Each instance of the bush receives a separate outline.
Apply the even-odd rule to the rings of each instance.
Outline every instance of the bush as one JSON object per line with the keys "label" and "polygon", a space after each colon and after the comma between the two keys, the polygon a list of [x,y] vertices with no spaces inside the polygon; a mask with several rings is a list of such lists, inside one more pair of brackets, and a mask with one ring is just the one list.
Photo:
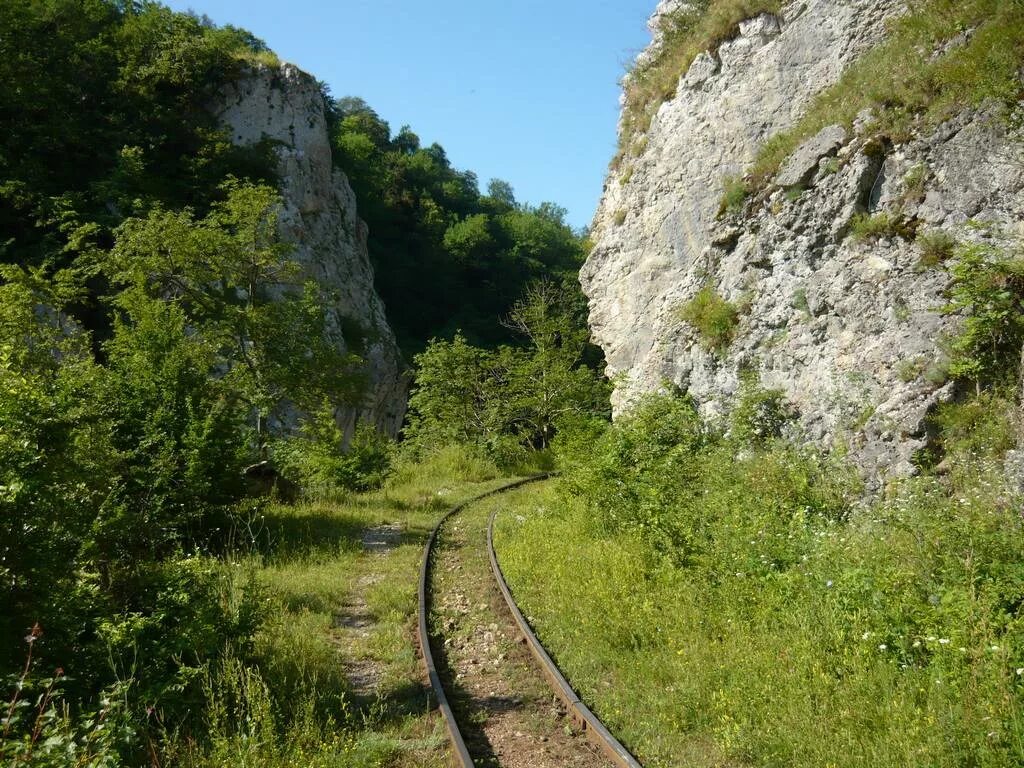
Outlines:
{"label": "bush", "polygon": [[300,487],[305,494],[322,495],[338,490],[364,491],[379,488],[389,474],[396,447],[394,442],[370,424],[359,423],[346,446],[343,432],[336,422],[334,407],[325,404],[320,410],[304,419],[298,435],[277,440],[272,447],[273,457],[282,475]]}
{"label": "bush", "polygon": [[724,181],[724,189],[722,198],[720,203],[718,215],[721,216],[726,213],[736,214],[742,212],[743,206],[750,191],[742,178],[734,177],[727,177]]}
{"label": "bush", "polygon": [[[1005,417],[1016,410],[1013,401],[987,398],[940,412],[942,438],[956,457],[950,476],[918,478],[890,486],[883,498],[854,504],[861,490],[842,463],[778,441],[766,446],[724,444],[711,433],[694,443],[692,428],[678,429],[680,403],[665,399],[635,420],[624,416],[600,439],[584,445],[558,493],[532,499],[498,518],[495,544],[502,566],[523,611],[577,689],[645,764],[678,764],[681,756],[709,757],[716,764],[916,768],[1019,765],[1024,757],[1024,699],[1021,695],[1024,645],[1024,524],[1019,513],[1019,493],[1006,484],[997,454],[1010,443]],[[626,511],[631,528],[645,534],[656,523],[672,536],[626,535],[607,524]],[[673,462],[633,449],[615,454],[611,448],[652,444],[663,458],[674,454],[673,433],[686,446]]]}
{"label": "bush", "polygon": [[898,216],[883,212],[872,215],[865,213],[856,215],[852,221],[850,235],[856,242],[872,242],[882,238],[906,235],[906,229],[904,221]]}
{"label": "bush", "polygon": [[680,318],[694,327],[699,333],[702,347],[722,355],[731,344],[739,322],[739,311],[737,307],[721,297],[713,287],[705,286],[696,295],[679,310]]}
{"label": "bush", "polygon": [[952,283],[950,289],[950,302],[945,309],[946,313],[961,313],[965,315],[961,332],[951,341],[949,371],[952,376],[974,384],[978,393],[985,386],[1005,386],[1015,384],[1019,374],[1021,349],[1024,344],[1024,261],[987,246],[972,246],[964,249],[952,270]]}
{"label": "bush", "polygon": [[957,241],[953,236],[942,230],[932,230],[919,233],[917,240],[921,253],[918,263],[922,268],[930,268],[940,266],[952,256],[957,246]]}
{"label": "bush", "polygon": [[781,437],[785,426],[796,418],[796,414],[792,407],[787,404],[783,392],[777,389],[764,389],[759,385],[756,374],[745,374],[742,379],[737,401],[730,415],[730,434],[736,440],[745,445],[764,445],[773,440]]}

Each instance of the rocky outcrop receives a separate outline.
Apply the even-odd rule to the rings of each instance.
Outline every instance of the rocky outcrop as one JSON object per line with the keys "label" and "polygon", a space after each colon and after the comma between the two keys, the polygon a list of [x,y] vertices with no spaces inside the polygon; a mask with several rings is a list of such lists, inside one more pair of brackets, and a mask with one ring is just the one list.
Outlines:
{"label": "rocky outcrop", "polygon": [[[817,92],[835,83],[850,64],[884,37],[887,20],[905,8],[898,0],[808,0],[787,3],[779,15],[765,14],[741,23],[737,35],[715,51],[700,55],[680,79],[675,98],[661,105],[629,174],[615,173],[608,181],[594,224],[595,247],[580,276],[590,301],[592,329],[618,382],[613,400],[618,414],[640,395],[672,383],[690,392],[709,416],[726,412],[737,389],[740,369],[756,369],[764,386],[782,389],[797,411],[806,438],[828,447],[842,441],[870,478],[912,473],[911,457],[924,443],[924,416],[951,391],[943,376],[942,339],[959,321],[941,312],[949,276],[943,269],[923,266],[914,233],[942,229],[958,240],[1010,240],[1020,236],[1024,209],[1024,150],[1003,119],[989,111],[964,114],[935,130],[894,147],[871,139],[870,116],[864,114],[851,131],[832,125],[801,146],[783,166],[770,190],[747,204],[742,214],[720,216],[726,179],[743,173],[764,141],[795,124]],[[722,353],[704,349],[695,330],[680,319],[680,308],[707,284],[742,310],[733,343]],[[851,236],[857,215],[886,215],[890,225],[864,239]]]}
{"label": "rocky outcrop", "polygon": [[288,63],[277,69],[257,68],[227,92],[215,110],[237,144],[248,145],[267,139],[274,141],[279,161],[280,190],[285,204],[279,222],[282,238],[295,246],[293,256],[323,288],[328,298],[328,333],[339,349],[360,355],[368,383],[364,402],[338,413],[339,421],[349,433],[357,421],[371,422],[387,434],[396,435],[404,415],[406,392],[403,364],[382,303],[374,288],[373,273],[367,251],[367,226],[357,216],[355,196],[345,174],[333,165],[323,97],[315,80]]}

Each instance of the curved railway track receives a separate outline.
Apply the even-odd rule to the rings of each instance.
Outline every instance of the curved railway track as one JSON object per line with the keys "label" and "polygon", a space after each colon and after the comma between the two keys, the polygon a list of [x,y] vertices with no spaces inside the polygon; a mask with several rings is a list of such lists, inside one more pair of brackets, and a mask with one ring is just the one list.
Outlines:
{"label": "curved railway track", "polygon": [[[579,698],[541,644],[518,607],[502,573],[493,545],[493,525],[497,509],[489,516],[486,531],[486,547],[492,575],[515,624],[530,650],[540,670],[553,691],[563,703],[566,712],[578,728],[603,754],[613,765],[629,768],[641,768],[636,760]],[[435,526],[425,546],[421,567],[418,597],[419,601],[417,634],[423,662],[431,686],[445,721],[452,749],[453,764],[459,768],[474,768],[474,761],[453,710],[449,693],[445,689],[432,645],[428,618],[431,610],[431,576],[436,544],[443,526],[466,508],[487,498],[519,488],[527,484],[551,478],[552,473],[545,473],[513,482],[466,501],[450,509]]]}

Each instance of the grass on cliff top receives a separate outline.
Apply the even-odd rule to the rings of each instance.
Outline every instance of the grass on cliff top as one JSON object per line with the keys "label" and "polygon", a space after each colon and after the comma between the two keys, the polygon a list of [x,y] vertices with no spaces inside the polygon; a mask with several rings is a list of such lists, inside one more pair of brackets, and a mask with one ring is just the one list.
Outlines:
{"label": "grass on cliff top", "polygon": [[[941,418],[947,454],[957,456],[950,475],[909,480],[872,507],[854,507],[835,464],[779,444],[758,447],[703,437],[662,410],[637,427],[620,422],[573,460],[559,485],[532,488],[497,518],[496,544],[500,561],[520,606],[577,691],[646,766],[788,766],[792,768],[997,768],[1024,764],[1024,527],[1016,497],[1007,490],[997,454],[1004,445],[1014,401],[992,398],[979,405],[945,407]],[[647,444],[680,429],[684,442],[652,452]]]}
{"label": "grass on cliff top", "polygon": [[661,104],[673,98],[680,78],[688,69],[697,55],[706,50],[716,50],[722,43],[736,35],[740,22],[764,12],[776,12],[782,7],[782,0],[697,0],[686,7],[664,17],[661,22],[663,44],[658,54],[645,64],[634,67],[628,74],[625,86],[623,115],[618,151],[612,163],[613,168],[617,167],[624,157],[638,155],[642,147],[642,138]]}
{"label": "grass on cliff top", "polygon": [[990,100],[1013,106],[1024,92],[1019,72],[1024,64],[1024,0],[914,0],[907,14],[895,20],[886,39],[852,65],[836,84],[817,95],[803,118],[793,128],[771,138],[762,147],[749,174],[748,183],[753,189],[765,186],[788,156],[804,141],[831,123],[851,126],[858,113],[870,107],[878,120],[872,131],[898,143],[918,131],[930,129],[966,108],[977,107]]}

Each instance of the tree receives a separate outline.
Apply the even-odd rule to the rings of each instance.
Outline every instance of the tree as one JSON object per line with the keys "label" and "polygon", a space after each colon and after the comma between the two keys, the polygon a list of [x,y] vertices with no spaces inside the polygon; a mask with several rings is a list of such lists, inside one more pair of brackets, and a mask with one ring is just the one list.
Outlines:
{"label": "tree", "polygon": [[105,263],[110,278],[124,289],[114,300],[129,322],[139,322],[150,314],[152,302],[169,302],[180,309],[183,319],[213,350],[212,368],[219,369],[241,399],[251,406],[261,441],[267,417],[281,416],[291,403],[315,408],[325,396],[339,403],[355,403],[362,393],[362,382],[357,373],[358,357],[340,354],[327,339],[325,310],[315,282],[302,280],[300,266],[289,258],[291,247],[278,240],[277,218],[280,201],[273,188],[231,181],[224,186],[228,197],[205,218],[197,221],[191,211],[173,212],[157,209],[144,219],[129,219],[117,230],[117,242]]}
{"label": "tree", "polygon": [[509,182],[496,178],[492,178],[489,182],[487,188],[487,195],[494,200],[509,207],[516,207],[516,202],[513,187]]}
{"label": "tree", "polygon": [[504,324],[529,340],[528,353],[520,359],[514,371],[511,399],[515,429],[534,445],[542,449],[547,448],[561,421],[567,417],[606,413],[610,392],[607,382],[585,364],[589,342],[589,333],[578,317],[574,317],[573,292],[564,285],[547,280],[531,284],[523,298],[515,304]]}
{"label": "tree", "polygon": [[503,346],[493,351],[471,346],[460,333],[451,342],[433,339],[425,351],[415,358],[416,371],[415,384],[410,400],[406,436],[413,445],[421,448],[455,442],[477,445],[499,460],[513,459],[527,448],[546,449],[562,424],[571,419],[607,414],[609,386],[599,373],[586,364],[589,340],[572,288],[544,280],[531,286],[506,319],[506,325],[528,342],[522,347]]}

